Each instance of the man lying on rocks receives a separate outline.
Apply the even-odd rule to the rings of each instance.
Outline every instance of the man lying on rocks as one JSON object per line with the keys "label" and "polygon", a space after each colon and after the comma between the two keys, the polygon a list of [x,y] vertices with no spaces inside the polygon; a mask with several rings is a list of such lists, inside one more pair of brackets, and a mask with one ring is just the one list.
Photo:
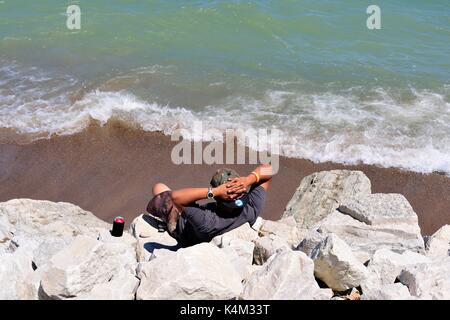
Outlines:
{"label": "man lying on rocks", "polygon": [[[235,171],[231,169],[219,169],[212,178],[209,188],[188,188],[172,190],[165,184],[159,183],[153,186],[153,197],[147,208],[147,212],[166,223],[168,232],[182,247],[191,246],[203,242],[210,242],[214,237],[239,227],[247,222],[253,225],[261,212],[266,198],[266,195],[273,173],[270,163],[259,166],[247,176],[242,177]],[[196,204],[201,199],[217,200],[203,205]]]}

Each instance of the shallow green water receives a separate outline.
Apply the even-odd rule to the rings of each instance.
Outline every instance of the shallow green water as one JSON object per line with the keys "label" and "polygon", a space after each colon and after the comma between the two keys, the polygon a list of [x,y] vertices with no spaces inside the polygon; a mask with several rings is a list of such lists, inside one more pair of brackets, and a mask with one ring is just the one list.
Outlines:
{"label": "shallow green water", "polygon": [[[284,153],[317,161],[363,162],[402,167],[420,171],[441,170],[450,171],[450,2],[446,0],[420,1],[401,0],[376,1],[381,10],[381,30],[369,30],[366,25],[368,1],[286,1],[108,1],[0,0],[0,127],[14,127],[21,132],[71,132],[80,129],[88,116],[105,121],[111,117],[118,117],[150,130],[164,130],[169,134],[174,127],[189,127],[195,119],[220,128],[240,126],[278,128],[284,132],[286,140],[294,146]],[[75,3],[81,7],[81,31],[68,30],[66,26],[66,7]]]}

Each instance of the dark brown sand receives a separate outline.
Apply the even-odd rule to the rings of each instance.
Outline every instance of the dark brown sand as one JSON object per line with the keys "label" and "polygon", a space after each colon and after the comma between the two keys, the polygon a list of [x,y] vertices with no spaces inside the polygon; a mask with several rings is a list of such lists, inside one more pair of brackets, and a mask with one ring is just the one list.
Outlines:
{"label": "dark brown sand", "polygon": [[[170,157],[172,146],[177,142],[171,142],[170,138],[160,133],[152,133],[125,127],[118,123],[110,123],[102,128],[94,124],[81,133],[69,136],[57,136],[27,144],[5,143],[0,144],[0,202],[15,198],[29,198],[73,203],[109,222],[117,215],[124,216],[128,224],[135,217],[144,211],[151,196],[151,188],[154,183],[161,181],[173,188],[207,186],[214,171],[224,165],[174,165]],[[274,220],[279,218],[303,177],[317,171],[339,169],[362,170],[372,181],[372,193],[400,193],[405,195],[418,215],[423,234],[431,234],[441,226],[450,223],[450,178],[436,173],[427,175],[390,168],[382,168],[366,165],[347,166],[333,163],[316,164],[308,160],[287,158],[280,158],[280,171],[272,183],[263,217]],[[255,165],[226,165],[236,169],[242,174],[248,174]]]}

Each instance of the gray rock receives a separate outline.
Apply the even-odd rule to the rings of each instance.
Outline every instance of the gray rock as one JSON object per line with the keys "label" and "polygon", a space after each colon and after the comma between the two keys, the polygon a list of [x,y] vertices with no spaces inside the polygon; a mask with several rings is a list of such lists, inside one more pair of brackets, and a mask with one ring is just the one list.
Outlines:
{"label": "gray rock", "polygon": [[418,222],[418,218],[416,214],[406,198],[400,194],[373,194],[362,197],[342,200],[338,210],[343,213],[347,214],[360,221],[372,226],[384,227],[385,228],[402,230],[414,234],[420,234],[420,228]]}
{"label": "gray rock", "polygon": [[426,240],[426,253],[428,256],[443,257],[450,255],[450,225],[444,225],[430,237]]}
{"label": "gray rock", "polygon": [[434,300],[450,300],[450,257],[446,257],[446,258],[435,260],[430,263],[424,263],[408,266],[402,271],[399,277],[400,282],[407,286],[411,294],[412,295],[421,299]]}
{"label": "gray rock", "polygon": [[372,289],[368,288],[362,292],[361,300],[408,300],[412,298],[407,287],[400,283],[393,283],[392,284],[388,284]]}
{"label": "gray rock", "polygon": [[312,229],[309,233],[306,234],[304,238],[297,247],[296,250],[298,250],[304,252],[307,256],[311,256],[313,250],[325,239],[327,235],[321,233],[317,230],[316,229]]}
{"label": "gray rock", "polygon": [[309,229],[319,221],[338,208],[342,200],[360,197],[371,193],[371,185],[370,181],[363,172],[359,171],[337,170],[314,173],[304,178],[286,208],[283,217],[293,216],[297,222],[300,229]]}
{"label": "gray rock", "polygon": [[176,253],[160,256],[148,262],[141,263],[138,272],[138,276],[141,280],[136,297],[141,300],[150,299],[199,299],[203,300],[216,299],[230,299],[238,297],[242,289],[241,276],[230,261],[228,255],[215,245],[208,243],[203,243],[191,247],[180,249]]}
{"label": "gray rock", "polygon": [[269,234],[271,235],[261,237],[254,240],[255,248],[254,247],[253,258],[255,265],[262,265],[274,254],[280,249],[292,249],[288,242],[284,239],[277,236],[273,234]]}
{"label": "gray rock", "polygon": [[275,299],[284,300],[315,300],[330,299],[332,296],[332,290],[328,289],[320,289],[314,277],[314,263],[304,253],[288,250],[281,250],[270,258],[259,270],[253,273],[245,283],[243,292],[241,298],[247,300]]}
{"label": "gray rock", "polygon": [[353,254],[351,248],[342,240],[337,236],[333,234],[330,234],[312,251],[311,256],[314,262],[314,269],[315,275],[335,291],[342,291],[359,286],[368,276],[368,270]]}

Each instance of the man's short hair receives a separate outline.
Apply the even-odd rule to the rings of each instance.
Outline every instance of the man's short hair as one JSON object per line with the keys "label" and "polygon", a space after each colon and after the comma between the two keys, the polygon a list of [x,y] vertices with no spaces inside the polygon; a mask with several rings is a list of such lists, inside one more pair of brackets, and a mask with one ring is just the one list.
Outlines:
{"label": "man's short hair", "polygon": [[216,171],[216,172],[212,178],[210,183],[212,187],[217,187],[227,182],[229,178],[233,178],[240,177],[240,176],[235,170],[227,168],[223,168]]}

